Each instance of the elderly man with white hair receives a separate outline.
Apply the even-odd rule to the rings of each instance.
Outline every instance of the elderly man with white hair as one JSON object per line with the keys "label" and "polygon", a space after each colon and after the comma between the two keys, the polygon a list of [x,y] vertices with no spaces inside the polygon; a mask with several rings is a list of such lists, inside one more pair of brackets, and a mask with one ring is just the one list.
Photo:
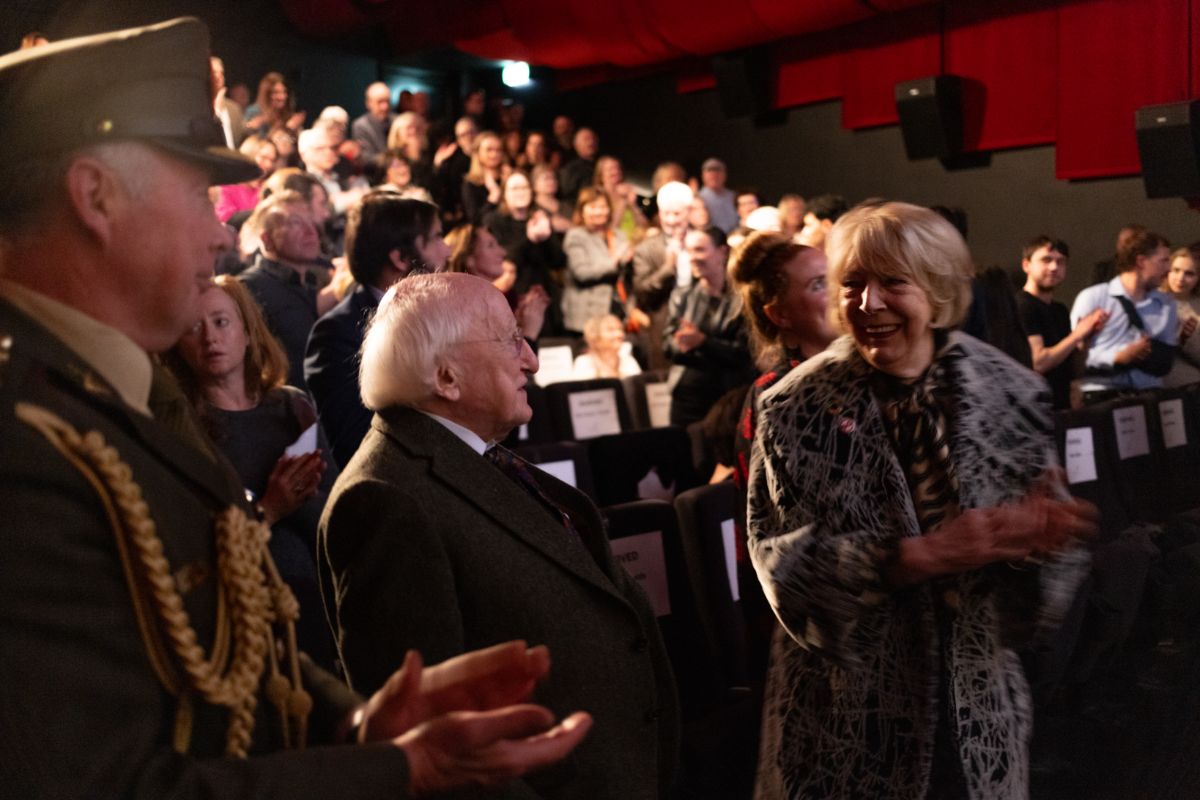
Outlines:
{"label": "elderly man with white hair", "polygon": [[[691,265],[684,247],[684,237],[687,231],[687,213],[694,196],[691,188],[682,182],[672,181],[663,185],[657,192],[658,231],[646,237],[634,251],[634,293],[638,308],[650,317],[648,340],[656,345],[661,341],[667,313],[667,302],[674,287],[690,285],[692,278]],[[658,345],[649,348],[651,368],[667,368],[669,364]]]}
{"label": "elderly man with white hair", "polygon": [[324,587],[332,599],[341,657],[352,685],[361,691],[383,685],[411,648],[433,661],[509,638],[547,645],[555,655],[552,673],[533,694],[550,709],[585,708],[596,720],[588,739],[574,754],[573,769],[529,776],[520,797],[617,799],[667,796],[675,763],[678,713],[672,678],[655,619],[642,592],[612,556],[598,511],[585,495],[527,463],[497,443],[532,417],[525,390],[539,364],[502,294],[484,279],[459,272],[407,277],[385,293],[363,344],[360,381],[364,404],[376,412],[370,431],[334,486],[318,534]]}
{"label": "elderly man with white hair", "polygon": [[328,194],[336,215],[342,216],[369,188],[362,176],[356,176],[344,182],[340,181],[336,169],[339,159],[338,144],[323,123],[301,132],[297,144],[297,149],[307,171],[320,181]]}

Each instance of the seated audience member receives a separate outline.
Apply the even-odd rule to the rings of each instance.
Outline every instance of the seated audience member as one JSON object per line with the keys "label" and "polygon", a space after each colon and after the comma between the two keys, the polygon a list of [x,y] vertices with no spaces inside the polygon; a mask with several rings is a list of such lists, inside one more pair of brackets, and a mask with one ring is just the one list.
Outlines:
{"label": "seated audience member", "polygon": [[562,248],[562,236],[554,232],[547,212],[536,207],[531,185],[525,173],[513,170],[504,181],[500,204],[496,210],[487,214],[484,219],[484,226],[493,234],[504,249],[508,261],[515,265],[516,273],[513,290],[516,295],[522,295],[534,286],[540,286],[548,295],[556,288],[551,275],[562,268],[566,260]]}
{"label": "seated audience member", "polygon": [[391,110],[391,91],[385,82],[374,82],[367,87],[364,100],[366,112],[352,121],[351,128],[351,137],[359,145],[362,161],[368,162],[383,154],[387,147],[387,138],[394,115]]}
{"label": "seated audience member", "polygon": [[216,56],[210,56],[210,89],[212,97],[214,115],[221,125],[227,147],[238,150],[247,136],[242,108],[238,104],[227,98],[227,89],[225,81],[225,70],[223,60]]}
{"label": "seated audience member", "polygon": [[[322,453],[329,448],[316,424],[316,412],[306,394],[283,384],[287,374],[287,358],[268,329],[252,297],[236,279],[223,275],[200,295],[200,319],[168,354],[168,362],[211,439],[231,462],[273,533],[267,545],[282,577],[299,600],[301,617],[297,627],[299,647],[327,669],[334,669],[335,655],[318,586],[315,557],[317,524],[337,470],[327,470]],[[292,455],[285,451],[303,435],[309,437],[306,450]]]}
{"label": "seated audience member", "polygon": [[427,136],[427,123],[422,116],[412,111],[406,111],[396,116],[391,125],[387,140],[387,150],[400,150],[408,160],[412,169],[414,183],[427,189],[434,185],[433,174],[433,160]]}
{"label": "seated audience member", "polygon": [[[474,275],[496,285],[504,281],[505,252],[491,232],[485,226],[466,225],[458,227],[445,238],[451,252],[446,271]],[[532,342],[536,342],[541,333],[550,299],[546,291],[540,286],[535,285],[517,297],[513,303],[514,313],[523,335]]]}
{"label": "seated audience member", "polygon": [[620,231],[631,242],[639,241],[648,224],[639,206],[639,198],[634,188],[624,180],[623,169],[619,160],[611,156],[603,156],[597,160],[592,184],[604,190],[612,204],[612,226]]}
{"label": "seated audience member", "polygon": [[311,206],[297,193],[286,192],[271,195],[256,212],[261,233],[261,253],[255,265],[239,276],[260,306],[270,330],[282,346],[289,362],[288,385],[306,390],[303,368],[304,353],[309,334],[317,318],[317,285],[308,267],[320,257],[320,238],[311,213]]}
{"label": "seated audience member", "polygon": [[372,165],[375,173],[375,188],[395,193],[404,199],[418,200],[432,204],[432,198],[428,190],[413,182],[413,172],[411,162],[400,149],[389,149],[379,156]]}
{"label": "seated audience member", "polygon": [[513,796],[625,800],[668,796],[675,763],[678,715],[669,667],[653,613],[630,576],[613,560],[598,512],[585,495],[528,464],[497,443],[531,416],[524,389],[539,365],[501,293],[479,277],[448,273],[407,278],[386,294],[364,341],[361,375],[363,401],[376,412],[370,433],[335,485],[320,526],[321,547],[340,647],[350,684],[360,691],[382,684],[411,649],[437,660],[479,645],[515,637],[548,645],[554,653],[554,670],[534,696],[551,708],[582,705],[596,718],[588,741],[576,751],[570,770],[530,776]]}
{"label": "seated audience member", "polygon": [[573,141],[576,130],[574,121],[566,115],[558,115],[553,120],[551,130],[553,135],[552,148],[560,154],[562,166],[575,157]]}
{"label": "seated audience member", "polygon": [[277,128],[284,128],[294,135],[298,135],[304,123],[305,112],[295,110],[295,100],[282,74],[272,71],[264,75],[260,82],[256,102],[245,110],[245,125],[247,132],[262,136]]}
{"label": "seated audience member", "polygon": [[539,166],[534,168],[530,177],[534,192],[534,204],[549,215],[553,232],[563,235],[570,226],[574,208],[574,203],[569,203],[558,196],[558,180],[557,173],[551,168],[544,166]]}
{"label": "seated audience member", "polygon": [[824,250],[826,237],[836,222],[850,207],[840,195],[824,194],[808,201],[803,219],[804,224],[797,236],[799,243]]}
{"label": "seated audience member", "polygon": [[308,173],[315,177],[320,181],[328,196],[335,216],[340,217],[344,215],[351,205],[359,201],[368,188],[366,182],[360,176],[344,179],[339,176],[336,169],[340,157],[336,149],[334,139],[330,136],[326,127],[322,126],[308,129],[301,132],[298,140],[297,149]]}
{"label": "seated audience member", "polygon": [[672,391],[671,424],[683,426],[702,419],[718,398],[734,387],[752,381],[754,374],[748,344],[745,324],[741,316],[741,297],[727,280],[726,267],[729,251],[723,232],[715,225],[703,231],[688,231],[685,241],[694,279],[690,286],[677,288],[671,296],[667,324],[664,331],[663,345],[667,358],[683,369]]}
{"label": "seated audience member", "polygon": [[574,359],[573,372],[575,380],[588,380],[598,378],[621,378],[640,374],[641,368],[632,353],[632,345],[625,338],[624,324],[617,316],[609,314],[601,317],[594,317],[585,324],[583,334],[588,350]]}
{"label": "seated audience member", "polygon": [[1072,328],[1068,310],[1065,305],[1054,300],[1053,293],[1066,277],[1069,248],[1065,242],[1039,235],[1026,244],[1022,254],[1022,270],[1028,277],[1017,299],[1021,325],[1028,339],[1033,369],[1045,377],[1052,389],[1055,409],[1069,409],[1071,382],[1076,376],[1075,354],[1086,347],[1092,336],[1103,327],[1108,313],[1099,307],[1082,318],[1079,324]]}
{"label": "seated audience member", "polygon": [[[647,337],[655,345],[661,341],[667,315],[667,302],[676,286],[687,286],[692,282],[691,267],[684,245],[684,239],[687,232],[687,211],[695,195],[685,183],[669,181],[657,190],[656,201],[658,212],[656,230],[641,241],[634,250],[632,284],[637,307],[648,316]],[[660,346],[651,346],[649,362],[653,368],[664,368],[669,364]]]}
{"label": "seated audience member", "polygon": [[214,205],[219,219],[223,222],[228,222],[235,214],[253,211],[259,200],[262,187],[267,179],[275,170],[278,158],[278,150],[271,141],[251,136],[240,148],[242,154],[252,157],[261,171],[260,175],[242,183],[218,187],[218,197]]}
{"label": "seated audience member", "polygon": [[1130,236],[1117,254],[1118,275],[1109,281],[1085,289],[1076,297],[1071,314],[1072,325],[1076,326],[1093,311],[1100,309],[1109,315],[1103,326],[1096,334],[1088,350],[1085,374],[1081,382],[1084,403],[1099,402],[1122,392],[1161,387],[1163,377],[1171,368],[1179,335],[1177,309],[1174,298],[1157,290],[1170,269],[1170,249],[1166,239],[1153,232],[1145,231]]}
{"label": "seated audience member", "polygon": [[[334,244],[329,240],[328,231],[332,211],[328,196],[321,182],[314,176],[297,168],[290,167],[277,169],[264,183],[260,191],[262,200],[285,191],[298,193],[308,205],[321,239],[321,253],[324,259],[331,259],[338,254]],[[263,203],[261,202],[239,230],[240,238],[240,251],[244,261],[252,262],[261,247],[261,218]],[[323,263],[313,271],[318,273],[326,267]]]}
{"label": "seated audience member", "polygon": [[729,274],[742,299],[743,314],[748,325],[755,362],[762,372],[745,395],[734,441],[733,479],[741,497],[735,515],[736,555],[740,592],[746,613],[748,640],[753,674],[761,676],[765,667],[771,637],[777,626],[748,556],[745,513],[750,454],[757,425],[758,398],[794,367],[823,351],[838,336],[828,317],[827,262],[823,251],[797,243],[793,237],[780,232],[753,232],[734,253]]}
{"label": "seated audience member", "polygon": [[339,180],[345,182],[361,173],[360,157],[361,151],[356,142],[348,138],[349,122],[348,112],[340,106],[329,106],[322,110],[313,126],[324,129],[339,159],[334,168]]}
{"label": "seated audience member", "polygon": [[738,227],[749,227],[747,220],[750,214],[761,206],[761,202],[756,192],[752,190],[743,190],[735,193],[735,206],[738,217]]}
{"label": "seated audience member", "polygon": [[280,168],[288,167],[292,168],[301,166],[297,148],[297,134],[289,129],[282,127],[275,127],[264,135],[275,144],[279,155],[278,162]]}
{"label": "seated audience member", "polygon": [[782,223],[780,214],[777,208],[770,206],[759,206],[749,213],[746,217],[743,225],[730,234],[727,240],[731,250],[736,250],[750,234],[757,231],[779,233],[782,229]]}
{"label": "seated audience member", "polygon": [[361,403],[358,376],[358,359],[364,332],[381,297],[393,284],[411,274],[441,271],[449,255],[449,248],[442,239],[437,207],[415,200],[406,200],[385,192],[369,194],[347,217],[346,261],[357,286],[340,303],[316,322],[308,339],[303,367],[308,387],[314,399],[337,465],[345,467],[369,429],[371,415]]}
{"label": "seated audience member", "polygon": [[719,228],[727,234],[735,229],[739,223],[734,192],[726,188],[727,172],[724,162],[716,158],[709,158],[701,166],[701,179],[702,187],[698,193],[707,210],[711,224]]}
{"label": "seated audience member", "polygon": [[616,288],[623,264],[631,261],[633,250],[621,232],[611,228],[612,207],[604,191],[595,187],[585,187],[580,192],[571,229],[567,231],[564,242],[567,264],[562,301],[563,325],[569,331],[580,335],[588,319],[623,310]]}
{"label": "seated audience member", "polygon": [[598,137],[592,129],[584,127],[575,132],[572,140],[574,156],[568,160],[564,160],[559,179],[560,195],[571,206],[578,205],[578,196],[582,189],[595,183],[594,177],[599,146]]}
{"label": "seated audience member", "polygon": [[1200,336],[1196,335],[1198,322],[1200,322],[1200,277],[1196,257],[1197,247],[1179,248],[1172,252],[1169,273],[1161,288],[1175,298],[1179,323],[1179,349],[1170,373],[1163,377],[1163,386],[1174,387],[1200,382]]}
{"label": "seated audience member", "polygon": [[788,193],[782,196],[777,205],[781,220],[781,232],[788,236],[797,236],[804,225],[804,217],[807,210],[804,198],[797,194]]}
{"label": "seated audience member", "polygon": [[498,207],[501,199],[501,187],[509,171],[500,137],[493,132],[485,131],[476,137],[470,167],[461,184],[461,199],[465,222],[478,225],[488,212]]}
{"label": "seated audience member", "polygon": [[505,152],[505,156],[510,165],[518,166],[523,153],[523,138],[520,130],[508,128],[503,131],[502,138],[502,144]]}
{"label": "seated audience member", "polygon": [[[184,19],[0,56],[0,96],[5,113],[24,121],[20,129],[0,125],[1,243],[0,328],[6,341],[0,372],[0,503],[7,514],[0,542],[0,687],[1,785],[5,796],[73,798],[407,798],[503,782],[568,754],[588,729],[585,715],[554,729],[550,710],[520,705],[548,670],[548,652],[513,642],[424,670],[416,653],[408,653],[404,670],[367,703],[298,652],[291,632],[295,605],[273,571],[266,528],[252,516],[239,481],[218,454],[197,449],[151,414],[155,370],[148,353],[165,351],[195,322],[199,285],[225,235],[205,197],[209,185],[237,183],[258,174],[254,163],[225,148],[219,129],[193,124],[209,115],[207,28],[197,19]],[[93,123],[102,112],[122,135],[116,142]]]}

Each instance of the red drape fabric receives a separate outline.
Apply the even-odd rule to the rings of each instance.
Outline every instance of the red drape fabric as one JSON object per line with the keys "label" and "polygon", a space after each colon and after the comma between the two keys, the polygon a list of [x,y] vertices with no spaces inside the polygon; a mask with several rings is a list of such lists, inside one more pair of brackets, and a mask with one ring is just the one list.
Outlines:
{"label": "red drape fabric", "polygon": [[945,47],[947,73],[966,78],[963,95],[964,149],[969,152],[1051,143],[1055,139],[1057,60],[1057,17],[1054,8],[1036,0],[1006,3],[1003,12],[998,17],[994,0],[972,0],[948,5]]}
{"label": "red drape fabric", "polygon": [[898,117],[894,100],[895,84],[901,81],[938,74],[940,70],[941,56],[938,7],[923,7],[906,12],[879,17],[844,29],[842,33],[842,123],[845,128],[856,129],[897,123]]}
{"label": "red drape fabric", "polygon": [[826,34],[816,34],[780,43],[772,48],[771,59],[777,72],[773,101],[774,108],[784,108],[839,98],[842,91],[842,58],[837,37]]}
{"label": "red drape fabric", "polygon": [[1059,178],[1086,178],[1132,174],[1140,171],[1134,123],[1135,110],[1141,106],[1185,100],[1188,93],[1189,0],[1087,0],[1061,5],[1058,9],[1058,49],[1059,71],[1056,173]]}

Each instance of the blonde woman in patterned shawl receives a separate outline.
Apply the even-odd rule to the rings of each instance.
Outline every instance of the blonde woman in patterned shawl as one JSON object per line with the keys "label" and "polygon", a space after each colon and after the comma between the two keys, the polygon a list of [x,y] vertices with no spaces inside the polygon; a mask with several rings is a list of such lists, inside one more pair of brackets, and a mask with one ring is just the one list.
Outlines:
{"label": "blonde woman in patterned shawl", "polygon": [[1067,608],[1087,562],[1076,540],[1094,531],[1094,508],[1068,497],[1057,464],[1045,381],[990,346],[955,331],[970,302],[971,259],[960,235],[936,213],[905,203],[877,203],[857,208],[837,222],[828,245],[831,314],[846,335],[796,368],[762,396],[750,468],[748,520],[751,555],[768,599],[785,630],[773,643],[757,794],[764,798],[868,798],[891,800],[1026,798],[1028,792],[1029,691],[1012,646],[1046,631]]}

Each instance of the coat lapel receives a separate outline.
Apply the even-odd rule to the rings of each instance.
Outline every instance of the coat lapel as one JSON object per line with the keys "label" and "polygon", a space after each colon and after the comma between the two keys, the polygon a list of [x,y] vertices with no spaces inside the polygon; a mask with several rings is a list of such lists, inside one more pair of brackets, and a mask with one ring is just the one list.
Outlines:
{"label": "coat lapel", "polygon": [[[393,408],[376,415],[374,425],[399,447],[414,456],[428,461],[430,474],[467,503],[490,518],[506,531],[574,575],[626,604],[626,600],[599,565],[585,544],[575,540],[547,511],[540,503],[433,419],[411,409]],[[577,503],[564,505],[583,537],[593,539],[602,534],[592,516],[595,512]],[[562,493],[557,486],[546,486],[553,479],[535,470],[535,475],[556,501],[560,501]]]}

